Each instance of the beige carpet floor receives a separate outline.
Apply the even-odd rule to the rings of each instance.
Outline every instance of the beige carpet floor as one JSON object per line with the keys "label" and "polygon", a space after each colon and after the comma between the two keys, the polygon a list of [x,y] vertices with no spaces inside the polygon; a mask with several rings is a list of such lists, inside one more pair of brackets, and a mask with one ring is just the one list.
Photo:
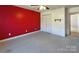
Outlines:
{"label": "beige carpet floor", "polygon": [[76,36],[72,37],[71,36],[67,37],[63,37],[52,34],[51,34],[44,32],[38,32],[33,34],[32,34],[18,38],[11,40],[3,42],[0,43],[0,53],[78,53],[79,51],[79,36],[75,37]]}

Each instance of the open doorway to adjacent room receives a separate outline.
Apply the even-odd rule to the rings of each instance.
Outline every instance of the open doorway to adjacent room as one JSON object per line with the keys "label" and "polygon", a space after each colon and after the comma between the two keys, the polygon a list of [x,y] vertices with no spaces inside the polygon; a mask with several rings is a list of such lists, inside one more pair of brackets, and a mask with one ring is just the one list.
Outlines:
{"label": "open doorway to adjacent room", "polygon": [[73,13],[75,14],[70,14],[70,36],[79,36],[79,13]]}

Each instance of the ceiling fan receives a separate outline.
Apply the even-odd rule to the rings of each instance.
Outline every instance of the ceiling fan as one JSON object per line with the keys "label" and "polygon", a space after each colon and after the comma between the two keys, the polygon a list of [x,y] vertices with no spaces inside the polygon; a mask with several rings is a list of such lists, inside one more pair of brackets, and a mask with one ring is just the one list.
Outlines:
{"label": "ceiling fan", "polygon": [[51,9],[46,5],[30,5],[33,7],[37,7],[37,10],[46,10]]}

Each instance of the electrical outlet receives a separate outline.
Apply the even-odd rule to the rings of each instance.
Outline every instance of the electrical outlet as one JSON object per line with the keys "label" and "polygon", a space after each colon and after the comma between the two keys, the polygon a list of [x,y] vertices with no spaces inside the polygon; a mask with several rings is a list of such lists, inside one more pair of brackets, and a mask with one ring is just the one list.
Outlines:
{"label": "electrical outlet", "polygon": [[27,33],[27,28],[26,31]]}
{"label": "electrical outlet", "polygon": [[9,33],[9,36],[11,36],[11,33]]}

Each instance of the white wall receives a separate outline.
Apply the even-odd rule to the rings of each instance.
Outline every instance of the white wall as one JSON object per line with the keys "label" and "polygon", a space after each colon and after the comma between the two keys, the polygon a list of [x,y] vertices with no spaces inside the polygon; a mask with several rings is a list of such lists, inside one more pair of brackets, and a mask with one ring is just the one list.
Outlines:
{"label": "white wall", "polygon": [[[65,36],[65,9],[63,8],[59,8],[61,9],[57,9],[53,10],[52,17],[52,22],[53,30],[53,34],[56,34],[61,36]],[[61,23],[60,21],[56,21],[55,23],[54,19],[61,19]]]}
{"label": "white wall", "polygon": [[[51,20],[50,18],[51,22],[52,26],[51,25],[52,29],[51,33],[62,36],[65,36],[70,34],[70,16],[68,15],[72,14],[79,13],[79,7],[75,7],[73,8],[62,8],[51,10],[47,10],[49,11],[42,12],[42,18],[44,14],[45,16],[47,13],[47,15],[51,14]],[[54,19],[61,19],[63,21],[59,22],[60,21],[55,22]],[[44,19],[41,19],[42,22]],[[79,23],[78,22],[78,27],[79,27]],[[41,29],[44,28],[43,26]],[[79,15],[78,18],[79,19]],[[79,20],[77,21],[79,22]],[[79,32],[79,28],[78,29]],[[41,24],[41,26],[42,26],[42,25]]]}
{"label": "white wall", "polygon": [[71,14],[75,13],[79,13],[79,7],[72,7],[74,8],[69,8],[69,13]]}
{"label": "white wall", "polygon": [[[51,22],[52,26],[51,25],[52,30],[51,33],[54,34],[62,36],[65,36],[65,8],[58,8],[60,9],[51,10],[43,12],[42,13],[42,18],[43,16],[43,15],[48,14],[48,15],[51,14],[51,20],[50,18]],[[55,21],[55,19],[61,19],[61,23],[60,21]],[[45,20],[46,19],[41,19],[41,21]],[[43,27],[44,28],[43,26],[41,29],[41,31]],[[41,26],[42,26],[42,25],[41,24]]]}

